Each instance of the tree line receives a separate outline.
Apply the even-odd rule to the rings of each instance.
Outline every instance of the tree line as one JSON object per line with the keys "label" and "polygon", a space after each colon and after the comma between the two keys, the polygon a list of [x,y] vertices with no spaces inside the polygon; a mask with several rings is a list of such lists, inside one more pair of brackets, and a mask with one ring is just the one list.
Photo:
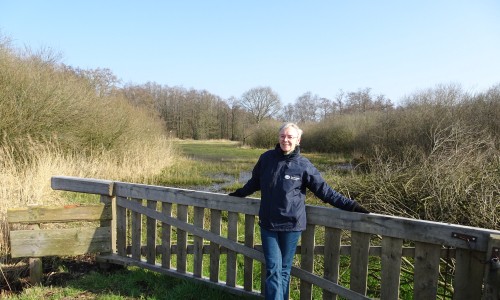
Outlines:
{"label": "tree line", "polygon": [[334,99],[319,96],[309,91],[298,97],[295,102],[284,105],[279,96],[271,87],[265,86],[254,87],[243,93],[239,98],[234,97],[224,99],[205,90],[187,89],[183,87],[163,85],[153,82],[149,82],[142,84],[129,84],[119,87],[119,79],[108,69],[83,70],[78,68],[66,67],[71,71],[88,79],[89,84],[93,84],[97,94],[103,96],[112,93],[122,96],[135,106],[147,108],[155,112],[164,121],[165,127],[171,136],[183,139],[227,139],[244,141],[251,133],[252,129],[267,120],[290,121],[301,123],[322,122],[337,115],[368,112],[373,111],[385,111],[394,109],[394,104],[383,95],[373,95],[370,88],[364,88],[356,91],[346,92],[340,90]]}

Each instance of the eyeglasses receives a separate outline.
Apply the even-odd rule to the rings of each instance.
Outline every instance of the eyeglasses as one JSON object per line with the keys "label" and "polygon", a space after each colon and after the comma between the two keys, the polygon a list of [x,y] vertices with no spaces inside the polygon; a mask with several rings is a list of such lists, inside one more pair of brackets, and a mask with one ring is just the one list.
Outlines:
{"label": "eyeglasses", "polygon": [[279,136],[280,140],[284,140],[286,139],[291,140],[297,138],[296,136],[288,135],[281,135]]}

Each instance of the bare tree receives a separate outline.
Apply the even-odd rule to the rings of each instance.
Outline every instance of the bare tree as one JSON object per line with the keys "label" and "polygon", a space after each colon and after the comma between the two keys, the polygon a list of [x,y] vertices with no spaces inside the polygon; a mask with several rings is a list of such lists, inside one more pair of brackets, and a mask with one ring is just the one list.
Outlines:
{"label": "bare tree", "polygon": [[258,88],[253,88],[243,94],[240,101],[240,105],[250,113],[253,117],[255,122],[259,124],[263,119],[271,117],[275,115],[280,111],[282,104],[279,96],[269,87],[256,87]]}
{"label": "bare tree", "polygon": [[281,121],[286,122],[296,122],[295,115],[295,110],[294,105],[290,104],[285,105],[283,109],[280,117]]}
{"label": "bare tree", "polygon": [[336,95],[334,105],[334,111],[338,111],[340,115],[341,114],[343,113],[345,105],[344,106],[344,102],[345,92],[341,89],[340,89],[338,94]]}
{"label": "bare tree", "polygon": [[360,89],[359,88],[357,92],[349,92],[347,95],[347,109],[351,112],[365,112],[371,109],[372,104],[373,102],[371,94],[371,88],[366,88],[364,89]]}
{"label": "bare tree", "polygon": [[312,122],[317,121],[318,100],[318,96],[314,95],[310,92],[306,92],[301,96],[296,99],[295,106],[295,113],[299,122]]}
{"label": "bare tree", "polygon": [[94,88],[97,94],[101,98],[111,95],[113,91],[117,90],[117,86],[121,81],[117,77],[110,69],[106,68],[88,69],[74,68],[70,66],[65,66],[66,70],[71,71],[79,77],[87,79],[89,84]]}
{"label": "bare tree", "polygon": [[334,104],[330,99],[322,97],[323,98],[318,99],[318,103],[319,115],[320,121],[325,119],[334,112],[334,108],[335,108]]}

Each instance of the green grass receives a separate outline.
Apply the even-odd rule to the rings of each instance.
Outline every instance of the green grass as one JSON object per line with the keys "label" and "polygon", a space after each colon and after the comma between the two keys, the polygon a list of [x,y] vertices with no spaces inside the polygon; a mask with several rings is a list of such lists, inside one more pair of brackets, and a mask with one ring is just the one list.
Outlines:
{"label": "green grass", "polygon": [[196,160],[205,160],[203,161],[211,160],[215,162],[229,162],[234,163],[234,162],[254,164],[257,160],[259,155],[267,149],[260,149],[240,147],[240,143],[236,142],[222,141],[207,141],[185,140],[180,140],[173,143],[181,150],[181,152],[185,155]]}
{"label": "green grass", "polygon": [[[190,140],[184,141],[178,140],[173,142],[175,148],[181,153],[182,157],[177,160],[172,168],[165,169],[159,174],[147,179],[147,183],[167,186],[187,188],[193,188],[224,183],[226,182],[225,175],[237,178],[242,171],[250,171],[264,149],[252,149],[239,147],[239,143],[226,141],[198,141]],[[240,187],[236,183],[235,188]]]}
{"label": "green grass", "polygon": [[[20,300],[59,299],[90,299],[109,300],[142,299],[188,300],[207,299],[211,300],[222,299],[230,300],[245,299],[251,300],[253,298],[233,295],[225,292],[219,289],[210,288],[206,285],[194,283],[190,281],[178,279],[150,271],[134,267],[130,267],[109,273],[92,272],[85,274],[79,278],[67,281],[64,285],[43,287],[37,286],[24,290],[22,294],[5,297],[5,299]],[[199,295],[203,295],[202,299]]]}

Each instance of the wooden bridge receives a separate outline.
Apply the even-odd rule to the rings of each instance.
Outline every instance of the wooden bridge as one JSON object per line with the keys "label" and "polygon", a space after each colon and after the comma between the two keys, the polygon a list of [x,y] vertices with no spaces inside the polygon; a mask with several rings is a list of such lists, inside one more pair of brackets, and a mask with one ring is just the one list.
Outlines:
{"label": "wooden bridge", "polygon": [[[35,207],[8,210],[8,219],[11,226],[11,253],[13,257],[39,257],[53,255],[73,255],[99,251],[98,259],[102,262],[140,267],[181,278],[185,278],[219,287],[232,293],[262,297],[263,293],[262,278],[264,258],[260,246],[256,244],[256,233],[259,229],[256,220],[260,200],[251,198],[237,198],[220,194],[157,186],[72,177],[52,177],[52,189],[100,195],[100,206],[51,208]],[[307,206],[308,225],[302,236],[292,274],[300,283],[300,299],[316,299],[318,294],[324,299],[335,299],[339,296],[349,299],[399,299],[403,285],[412,289],[413,299],[500,299],[500,231],[491,230],[383,215],[350,213],[329,207]],[[82,226],[54,230],[36,226],[36,230],[17,230],[15,224],[37,224],[55,222],[88,221],[92,219],[101,220],[95,228]],[[343,282],[340,270],[348,267],[348,282]],[[368,289],[368,280],[375,281],[376,288]],[[340,266],[345,261],[350,267]]]}

